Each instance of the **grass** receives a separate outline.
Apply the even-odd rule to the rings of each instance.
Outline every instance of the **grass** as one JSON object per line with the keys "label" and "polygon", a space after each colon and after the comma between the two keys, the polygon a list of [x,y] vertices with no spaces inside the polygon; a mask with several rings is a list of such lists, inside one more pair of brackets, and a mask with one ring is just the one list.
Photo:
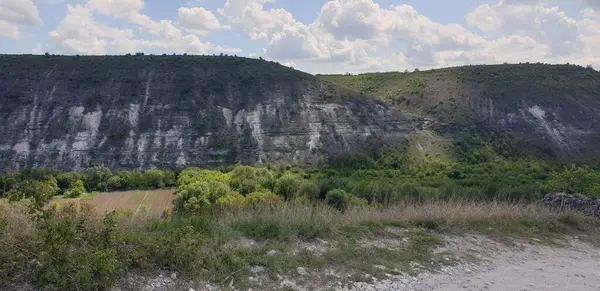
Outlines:
{"label": "grass", "polygon": [[486,65],[468,66],[407,73],[398,72],[370,73],[355,75],[318,75],[322,79],[358,92],[366,96],[376,97],[389,104],[418,115],[430,117],[442,122],[470,125],[472,113],[471,103],[481,99],[485,105],[491,100],[498,106],[516,108],[524,98],[549,102],[568,103],[576,108],[585,103],[591,108],[595,108],[594,99],[600,92],[600,74],[594,70],[572,65],[527,64]]}
{"label": "grass", "polygon": [[[344,213],[323,205],[284,204],[275,208],[243,208],[209,211],[201,215],[168,219],[144,219],[134,216],[116,216],[116,227],[110,236],[113,242],[108,246],[116,252],[116,275],[134,271],[155,271],[161,269],[178,272],[185,278],[202,278],[212,282],[225,284],[232,279],[240,285],[249,284],[250,266],[264,266],[269,276],[296,276],[296,267],[304,267],[310,272],[322,272],[331,268],[348,275],[354,280],[366,273],[378,277],[384,273],[413,272],[412,264],[417,263],[426,269],[435,269],[448,263],[432,253],[434,249],[443,244],[442,237],[446,234],[474,232],[497,237],[549,240],[574,235],[597,238],[599,220],[583,217],[575,213],[555,214],[535,204],[457,201],[404,202],[389,207],[369,206],[350,208]],[[4,234],[0,240],[0,277],[8,278],[8,282],[0,280],[0,284],[35,278],[35,268],[27,263],[43,252],[43,245],[35,244],[42,230],[26,210],[24,203],[12,204],[0,202],[0,230]],[[92,245],[101,239],[93,237],[104,234],[101,217],[89,217],[93,211],[80,210],[76,216],[70,216],[66,206],[60,220],[86,221],[84,227],[77,227],[79,242],[67,242],[68,249]],[[379,245],[389,240],[406,242],[405,244]]]}

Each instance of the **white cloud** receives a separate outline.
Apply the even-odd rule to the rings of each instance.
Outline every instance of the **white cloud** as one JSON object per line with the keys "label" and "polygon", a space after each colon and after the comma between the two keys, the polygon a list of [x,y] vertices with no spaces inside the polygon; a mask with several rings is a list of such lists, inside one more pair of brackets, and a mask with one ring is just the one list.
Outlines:
{"label": "white cloud", "polygon": [[48,34],[63,47],[69,51],[82,54],[105,54],[107,45],[111,42],[116,44],[133,39],[133,32],[130,30],[122,30],[97,23],[94,19],[91,11],[87,7],[80,5],[73,6],[69,4],[67,7],[67,14],[61,22],[56,30],[52,31]]}
{"label": "white cloud", "polygon": [[552,53],[557,56],[563,56],[572,54],[578,47],[579,26],[577,21],[567,16],[565,12],[560,11],[558,7],[545,7],[542,3],[522,4],[523,3],[513,4],[507,0],[497,5],[491,5],[485,4],[478,7],[466,16],[467,22],[470,26],[478,28],[484,32],[492,34],[497,33],[503,36],[518,35],[529,36],[539,42],[550,46]]}
{"label": "white cloud", "polygon": [[87,4],[88,8],[96,11],[102,14],[109,15],[119,18],[131,18],[135,16],[142,8],[144,4],[142,0],[90,0]]}
{"label": "white cloud", "polygon": [[3,36],[15,39],[19,38],[24,35],[20,31],[20,26],[41,26],[43,23],[39,15],[38,9],[35,3],[30,0],[0,0],[0,36]]}
{"label": "white cloud", "polygon": [[291,13],[283,9],[273,9],[265,10],[262,4],[272,2],[269,0],[227,0],[223,8],[217,11],[226,18],[232,25],[241,30],[254,40],[269,40],[274,33],[280,31],[283,26],[288,25],[295,25],[297,22]]}
{"label": "white cloud", "polygon": [[[72,52],[92,54],[104,54],[109,50],[120,53],[143,51],[149,50],[153,51],[202,54],[206,54],[214,48],[213,44],[201,40],[196,34],[200,34],[216,28],[224,28],[210,12],[200,7],[196,7],[191,9],[183,7],[179,12],[185,25],[194,25],[193,29],[184,29],[172,20],[160,20],[156,21],[141,12],[144,6],[142,0],[89,0],[86,4],[74,6],[68,5],[68,11],[58,28],[49,34],[64,48]],[[98,23],[94,17],[94,13],[110,16],[134,24],[140,32],[147,33],[153,37],[147,39],[141,38],[133,30],[124,30]],[[198,19],[192,17],[204,17],[203,22]]]}
{"label": "white cloud", "polygon": [[[184,1],[175,11],[176,19],[153,19],[146,12],[151,2],[140,0],[87,0],[78,5],[69,5],[65,17],[57,28],[50,32],[51,37],[66,51],[92,54],[138,52],[216,53],[243,54],[239,48],[230,47],[231,43],[224,42],[213,44],[204,39],[208,33],[219,30],[228,36],[216,39],[226,40],[241,34],[252,47],[262,46],[263,50],[258,56],[315,72],[359,72],[373,70],[398,70],[470,64],[512,62],[564,62],[600,64],[600,5],[600,1],[582,0],[500,0],[494,5],[478,5],[464,16],[467,25],[436,22],[409,5],[382,6],[375,0],[325,0],[313,19],[298,21],[291,12],[280,8],[275,0],[222,0],[223,5],[216,15],[202,6],[205,0]],[[0,35],[13,38],[22,37],[21,25],[37,25],[42,22],[35,10],[13,7],[17,0],[0,0],[0,4],[11,8],[10,21],[7,9],[0,11]],[[112,21],[101,23],[99,15],[112,17],[131,29],[119,29]],[[558,7],[570,4],[569,11],[576,10],[580,13],[568,14]],[[24,0],[35,7],[31,0]]]}
{"label": "white cloud", "polygon": [[180,7],[178,11],[179,22],[183,27],[191,32],[202,35],[214,30],[223,29],[228,29],[230,26],[222,25],[213,13],[209,11],[202,7],[194,7],[190,8],[184,7]]}

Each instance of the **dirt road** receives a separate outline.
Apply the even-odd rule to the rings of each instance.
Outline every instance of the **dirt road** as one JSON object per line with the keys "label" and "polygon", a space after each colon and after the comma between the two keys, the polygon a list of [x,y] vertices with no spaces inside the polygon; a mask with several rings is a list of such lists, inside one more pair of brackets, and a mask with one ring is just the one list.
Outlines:
{"label": "dirt road", "polygon": [[482,237],[456,237],[447,239],[448,245],[438,252],[450,251],[465,257],[470,256],[477,259],[478,263],[461,263],[454,266],[443,268],[440,272],[430,273],[422,273],[414,277],[398,277],[367,284],[357,282],[338,290],[398,290],[431,291],[473,291],[477,290],[502,291],[600,291],[600,252],[597,248],[574,239],[559,247],[553,247],[536,244],[517,244],[510,247]]}

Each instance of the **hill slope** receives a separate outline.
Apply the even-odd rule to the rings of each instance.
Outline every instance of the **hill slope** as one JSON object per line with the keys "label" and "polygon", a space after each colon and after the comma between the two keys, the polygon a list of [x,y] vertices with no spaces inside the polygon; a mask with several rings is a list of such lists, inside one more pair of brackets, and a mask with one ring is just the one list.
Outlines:
{"label": "hill slope", "polygon": [[470,66],[409,73],[396,72],[363,74],[354,76],[338,75],[329,75],[319,76],[323,79],[357,91],[366,96],[376,96],[390,105],[433,120],[439,125],[440,133],[474,132],[482,132],[491,131],[511,133],[526,140],[531,145],[538,149],[548,151],[558,156],[579,157],[598,156],[600,149],[597,145],[600,140],[600,73],[593,70],[570,65],[520,64],[514,65]]}
{"label": "hill slope", "polygon": [[144,168],[155,167],[170,168],[189,165],[211,166],[241,162],[254,164],[284,162],[307,164],[314,163],[327,155],[345,151],[363,151],[370,147],[403,139],[405,134],[414,131],[409,118],[376,100],[355,98],[357,94],[322,81],[315,77],[271,62],[236,57],[184,56],[105,56],[89,57],[67,56],[22,56],[2,55],[0,59],[0,134],[0,159],[3,165],[2,171],[34,167],[44,167],[71,170],[98,164],[114,168]]}

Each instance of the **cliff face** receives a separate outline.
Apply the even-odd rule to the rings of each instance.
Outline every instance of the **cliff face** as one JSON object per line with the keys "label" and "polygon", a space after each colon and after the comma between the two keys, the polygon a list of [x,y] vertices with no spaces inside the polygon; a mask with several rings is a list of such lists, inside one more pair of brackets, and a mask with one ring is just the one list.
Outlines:
{"label": "cliff face", "polygon": [[284,162],[313,165],[325,156],[346,151],[361,151],[402,140],[406,134],[414,130],[410,118],[378,101],[359,99],[350,91],[345,91],[303,73],[270,62],[230,57],[154,56],[86,57],[0,56],[0,159],[3,171],[31,168],[55,168],[63,170],[74,170],[97,164],[115,168],[140,169],[155,167],[212,166],[239,162],[253,164]]}
{"label": "cliff face", "polygon": [[506,132],[525,140],[532,150],[562,158],[586,158],[600,156],[600,73],[591,69],[570,65],[521,64],[510,65],[471,66],[409,73],[378,73],[353,76],[329,75],[321,78],[365,94],[378,97],[390,105],[433,120],[439,127],[439,133],[452,137],[461,132],[486,131]]}

